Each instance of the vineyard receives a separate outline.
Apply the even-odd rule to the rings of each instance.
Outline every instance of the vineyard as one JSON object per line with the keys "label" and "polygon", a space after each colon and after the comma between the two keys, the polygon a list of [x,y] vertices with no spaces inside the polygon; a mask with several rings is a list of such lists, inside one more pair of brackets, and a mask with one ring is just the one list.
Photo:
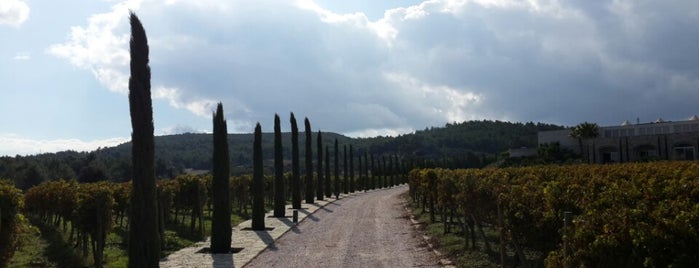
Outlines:
{"label": "vineyard", "polygon": [[[445,232],[459,232],[466,242],[465,247],[475,249],[478,240],[484,242],[483,250],[499,257],[502,263],[519,263],[528,266],[570,267],[688,267],[699,262],[696,252],[699,246],[699,162],[655,162],[612,165],[541,166],[519,168],[454,170],[438,169],[413,170],[410,174],[410,193],[413,201],[429,213],[431,222],[441,222]],[[484,228],[496,230],[499,242],[485,239]],[[460,226],[456,231],[452,226]]]}
{"label": "vineyard", "polygon": [[[129,226],[128,213],[131,200],[132,184],[107,182],[85,183],[61,180],[45,182],[27,190],[24,194],[7,180],[0,180],[0,236],[1,268],[6,265],[19,245],[18,234],[22,234],[22,227],[29,226],[25,216],[35,224],[53,232],[59,233],[62,239],[61,244],[74,248],[74,254],[85,264],[111,263],[103,258],[109,235],[128,233]],[[211,233],[211,221],[213,210],[212,175],[181,175],[172,179],[158,180],[156,184],[158,228],[160,233],[163,256],[173,251],[188,246],[175,237],[184,236],[193,242],[204,238]],[[337,188],[327,190],[352,192],[393,186],[406,181],[406,166],[400,165],[397,156],[389,157],[392,161],[370,164],[368,156],[357,157],[357,169],[354,165],[354,159],[343,160],[352,164],[342,169],[347,171],[325,177],[328,183],[332,181]],[[251,217],[253,204],[251,187],[253,179],[252,175],[230,176],[229,183],[231,221],[235,223]],[[275,203],[275,176],[265,174],[263,187],[265,210],[272,208]],[[287,203],[291,201],[293,185],[286,184],[283,191],[288,193],[282,202]],[[128,246],[127,237],[118,238],[119,250],[124,251]],[[283,173],[284,180],[288,182],[292,180],[292,172]],[[299,180],[296,190],[306,189],[306,184]],[[312,181],[318,181],[318,177],[311,174]],[[300,196],[306,195],[301,191]]]}

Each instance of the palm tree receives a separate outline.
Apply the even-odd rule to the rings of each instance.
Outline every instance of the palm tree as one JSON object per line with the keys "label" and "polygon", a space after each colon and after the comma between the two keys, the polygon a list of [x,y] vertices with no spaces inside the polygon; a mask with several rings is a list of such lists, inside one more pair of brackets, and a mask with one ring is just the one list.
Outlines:
{"label": "palm tree", "polygon": [[[594,123],[584,122],[579,124],[572,128],[570,136],[577,139],[579,143],[580,149],[580,154],[583,155],[583,141],[587,141],[587,140],[596,138],[599,134],[598,129],[598,125]],[[589,161],[589,149],[587,152],[588,163]]]}

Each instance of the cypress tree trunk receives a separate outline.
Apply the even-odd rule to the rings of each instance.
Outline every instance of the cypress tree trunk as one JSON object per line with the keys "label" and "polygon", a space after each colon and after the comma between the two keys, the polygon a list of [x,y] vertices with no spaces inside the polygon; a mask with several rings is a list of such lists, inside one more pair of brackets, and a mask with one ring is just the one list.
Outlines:
{"label": "cypress tree trunk", "polygon": [[310,121],[306,117],[304,121],[305,127],[306,142],[305,147],[305,162],[306,166],[305,173],[305,185],[306,189],[305,194],[306,203],[311,205],[314,201],[314,190],[313,175],[312,152],[312,137]]}
{"label": "cypress tree trunk", "polygon": [[254,136],[253,155],[253,171],[252,192],[253,196],[252,213],[252,230],[265,230],[264,216],[265,214],[265,182],[263,172],[262,147],[261,142],[261,127],[259,123],[257,123]]}
{"label": "cypress tree trunk", "polygon": [[275,167],[274,192],[274,217],[285,217],[285,206],[286,202],[285,193],[284,173],[281,131],[280,120],[279,116],[275,113],[274,140],[275,156],[274,163]]}
{"label": "cypress tree trunk", "polygon": [[325,148],[325,193],[326,197],[330,198],[332,195],[331,181],[330,166],[329,149],[327,145]]}
{"label": "cypress tree trunk", "polygon": [[350,145],[349,158],[349,182],[350,192],[353,193],[355,192],[354,170],[354,160],[353,147],[354,146]]}
{"label": "cypress tree trunk", "polygon": [[301,202],[300,175],[300,171],[298,137],[298,128],[297,123],[295,117],[293,113],[291,113],[290,118],[291,127],[292,147],[292,173],[291,182],[292,204],[292,208],[297,209],[301,209]]}
{"label": "cypress tree trunk", "polygon": [[318,153],[317,162],[317,180],[316,199],[319,200],[323,200],[324,196],[323,197],[324,193],[323,189],[324,185],[323,172],[323,154],[322,137],[320,129],[318,132],[317,139],[317,149]]}
{"label": "cypress tree trunk", "polygon": [[349,192],[349,181],[347,152],[347,146],[343,144],[343,174],[344,182],[343,189],[344,194],[348,194]]}
{"label": "cypress tree trunk", "polygon": [[129,101],[132,130],[132,148],[133,182],[129,220],[129,247],[128,252],[129,256],[128,267],[159,267],[160,243],[157,219],[154,155],[154,142],[151,92],[150,87],[150,72],[148,55],[149,51],[146,34],[141,23],[135,14],[131,12],[130,17],[131,32],[130,49],[130,58]]}
{"label": "cypress tree trunk", "polygon": [[227,124],[224,118],[222,103],[219,103],[216,111],[213,116],[213,164],[212,193],[213,213],[212,217],[211,242],[210,247],[212,253],[230,253],[232,229],[231,224],[231,203],[229,187],[230,169],[230,162],[227,137]]}

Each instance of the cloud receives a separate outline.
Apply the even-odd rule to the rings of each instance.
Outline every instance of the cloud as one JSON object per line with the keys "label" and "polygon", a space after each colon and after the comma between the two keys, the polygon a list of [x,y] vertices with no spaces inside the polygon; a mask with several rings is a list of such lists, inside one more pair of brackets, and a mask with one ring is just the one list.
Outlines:
{"label": "cloud", "polygon": [[207,133],[207,130],[198,130],[190,126],[186,125],[176,125],[168,127],[161,129],[157,135],[172,135],[190,133]]}
{"label": "cloud", "polygon": [[484,118],[517,121],[542,121],[570,125],[583,121],[618,122],[630,118],[684,117],[696,113],[692,100],[699,98],[699,57],[694,48],[699,41],[699,5],[694,0],[662,1],[558,1],[431,0],[415,5],[386,10],[383,17],[373,20],[361,12],[339,13],[310,0],[179,1],[120,2],[109,12],[92,16],[87,25],[72,27],[67,42],[51,46],[49,52],[93,73],[100,82],[112,91],[125,92],[128,75],[128,34],[126,8],[136,9],[146,28],[150,44],[154,97],[167,101],[172,106],[209,119],[214,103],[224,102],[231,132],[250,132],[255,122],[271,122],[272,114],[293,111],[298,117],[309,117],[314,128],[359,135],[363,133],[394,134],[450,122]]}
{"label": "cloud", "polygon": [[92,151],[102,147],[107,147],[119,145],[119,144],[130,141],[130,138],[112,138],[99,140],[85,141],[77,139],[65,139],[43,140],[37,140],[24,138],[18,135],[10,134],[0,134],[0,156],[4,155],[8,156],[21,155],[27,155],[43,153],[50,153],[68,150],[83,151]]}
{"label": "cloud", "polygon": [[27,60],[31,59],[31,54],[28,52],[19,52],[12,58],[15,60]]}
{"label": "cloud", "polygon": [[128,65],[130,58],[128,50],[129,34],[124,32],[128,27],[128,19],[127,14],[130,9],[138,9],[141,4],[141,0],[130,0],[115,4],[109,12],[92,15],[88,20],[88,26],[84,27],[80,26],[71,27],[68,39],[65,43],[51,45],[46,52],[50,54],[62,58],[68,59],[73,65],[91,71],[98,81],[112,91],[126,94],[128,90]]}
{"label": "cloud", "polygon": [[29,17],[30,9],[28,5],[24,1],[16,0],[0,0],[0,25],[8,25],[12,26],[17,27],[21,26]]}

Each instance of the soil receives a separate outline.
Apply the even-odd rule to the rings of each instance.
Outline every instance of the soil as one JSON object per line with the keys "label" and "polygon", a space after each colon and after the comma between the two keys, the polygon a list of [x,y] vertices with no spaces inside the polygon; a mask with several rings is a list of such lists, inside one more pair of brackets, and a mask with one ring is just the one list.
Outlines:
{"label": "soil", "polygon": [[401,195],[408,190],[407,185],[393,188],[373,191],[349,196],[336,201],[320,209],[293,228],[244,267],[416,267],[439,267],[437,258],[411,224],[408,213],[404,208],[405,202]]}

